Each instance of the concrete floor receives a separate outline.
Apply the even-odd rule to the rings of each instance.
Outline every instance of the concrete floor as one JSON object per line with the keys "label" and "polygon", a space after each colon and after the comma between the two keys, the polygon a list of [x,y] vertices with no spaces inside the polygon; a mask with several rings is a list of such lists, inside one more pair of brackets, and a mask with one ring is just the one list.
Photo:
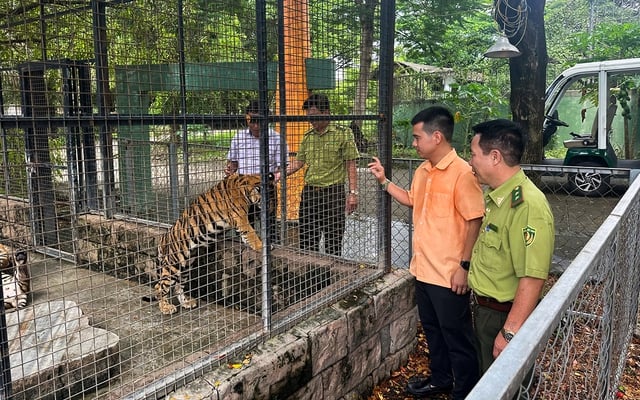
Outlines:
{"label": "concrete floor", "polygon": [[143,297],[153,295],[152,287],[128,280],[119,279],[106,274],[77,267],[71,263],[36,255],[32,257],[31,271],[33,278],[32,304],[36,305],[58,300],[73,301],[88,319],[91,326],[113,333],[119,338],[119,378],[108,382],[102,393],[110,392],[109,398],[121,398],[120,394],[126,393],[164,375],[170,370],[182,367],[185,359],[191,358],[208,349],[224,346],[237,339],[238,335],[261,327],[260,315],[239,311],[235,309],[201,301],[200,306],[194,310],[182,311],[170,316],[161,315],[156,302],[142,301]]}
{"label": "concrete floor", "polygon": [[[121,399],[150,383],[189,366],[189,364],[231,346],[252,334],[261,334],[263,325],[260,313],[252,313],[200,299],[199,307],[191,310],[180,310],[171,316],[161,315],[156,302],[147,302],[142,298],[155,295],[150,285],[114,277],[100,272],[78,267],[72,263],[31,253],[32,293],[28,307],[45,304],[53,301],[73,302],[79,307],[91,327],[105,330],[116,335],[119,340],[116,362],[119,376],[108,380],[97,392],[95,387],[97,380],[85,379],[84,385],[85,394],[76,393],[82,398]],[[321,293],[274,315],[272,319],[284,318],[290,313],[307,306],[319,296],[335,296],[351,282],[362,279],[377,271],[355,263],[337,263],[334,259],[312,258],[293,254],[287,262],[289,266],[314,264],[327,267],[340,272],[331,278],[331,287],[323,288]],[[62,397],[81,391],[76,387]],[[47,307],[41,307],[42,312],[46,313]],[[47,392],[49,388],[43,387],[42,391]]]}

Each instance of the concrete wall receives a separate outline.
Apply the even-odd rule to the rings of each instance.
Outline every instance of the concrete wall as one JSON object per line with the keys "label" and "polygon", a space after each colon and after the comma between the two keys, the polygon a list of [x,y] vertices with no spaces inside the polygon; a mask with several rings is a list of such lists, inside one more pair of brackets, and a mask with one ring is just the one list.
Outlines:
{"label": "concrete wall", "polygon": [[245,362],[241,359],[232,362],[232,367],[226,364],[168,395],[165,400],[208,399],[245,400],[276,399],[301,400],[360,399],[370,394],[373,387],[399,367],[406,364],[409,355],[416,347],[417,313],[415,304],[413,279],[407,270],[395,270],[377,281],[300,323],[284,333],[278,335],[259,346]]}
{"label": "concrete wall", "polygon": [[[59,243],[61,249],[77,256],[77,261],[88,266],[121,278],[157,279],[156,275],[155,260],[157,253],[156,241],[166,229],[152,226],[146,223],[111,219],[107,219],[103,216],[91,214],[84,214],[77,217],[78,240],[74,244],[69,235],[66,241]],[[9,239],[13,242],[26,246],[34,246],[30,222],[29,203],[21,200],[4,199],[0,204],[0,237]],[[58,216],[57,224],[61,230],[70,223],[68,215]]]}

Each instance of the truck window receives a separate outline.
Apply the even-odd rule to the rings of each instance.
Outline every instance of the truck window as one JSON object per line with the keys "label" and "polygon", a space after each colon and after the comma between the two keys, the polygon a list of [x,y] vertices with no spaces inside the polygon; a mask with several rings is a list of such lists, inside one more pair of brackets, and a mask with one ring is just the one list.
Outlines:
{"label": "truck window", "polygon": [[[597,141],[598,95],[598,74],[585,75],[569,84],[559,98],[552,112],[557,112],[557,118],[569,126],[558,126],[557,131],[545,148],[545,158],[563,158],[565,149],[573,145],[577,145],[581,138],[590,138]],[[609,103],[605,109],[607,113],[607,126],[609,143],[619,159],[640,159],[639,134],[638,90],[634,88],[640,83],[640,74],[624,72],[609,75]],[[623,113],[631,115],[631,119],[623,117]],[[624,98],[625,92],[628,97]]]}
{"label": "truck window", "polygon": [[[574,81],[569,85],[561,96],[556,107],[558,119],[568,124],[568,126],[559,126],[554,138],[551,141],[547,147],[547,151],[553,154],[562,153],[564,146],[564,141],[572,139],[571,133],[582,135],[590,135],[592,126],[597,113],[597,84],[598,78],[595,73],[594,75],[585,76],[578,80]],[[565,155],[559,154],[560,158]]]}

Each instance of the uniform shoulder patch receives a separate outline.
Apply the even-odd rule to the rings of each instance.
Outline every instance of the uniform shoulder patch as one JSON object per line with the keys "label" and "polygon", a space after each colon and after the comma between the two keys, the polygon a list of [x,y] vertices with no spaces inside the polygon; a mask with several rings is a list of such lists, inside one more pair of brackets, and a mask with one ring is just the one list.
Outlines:
{"label": "uniform shoulder patch", "polygon": [[524,202],[524,199],[521,186],[516,186],[511,193],[511,208],[515,208],[516,207]]}
{"label": "uniform shoulder patch", "polygon": [[522,229],[523,234],[523,238],[525,246],[527,247],[534,243],[536,235],[536,229],[528,225],[526,227]]}

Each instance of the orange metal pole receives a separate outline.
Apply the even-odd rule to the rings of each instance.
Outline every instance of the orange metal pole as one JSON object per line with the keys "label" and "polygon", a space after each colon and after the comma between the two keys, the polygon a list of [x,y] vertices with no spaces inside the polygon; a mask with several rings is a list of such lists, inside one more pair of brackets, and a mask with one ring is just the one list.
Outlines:
{"label": "orange metal pole", "polygon": [[[302,115],[302,106],[309,93],[307,88],[305,60],[311,56],[309,33],[308,4],[306,0],[284,0],[283,4],[284,12],[284,44],[285,50],[284,54],[286,110],[277,110],[284,115]],[[287,178],[287,220],[297,220],[302,189],[304,184],[304,171],[300,170]],[[297,152],[304,133],[309,127],[308,122],[287,122],[286,136],[289,152],[293,153]],[[278,98],[275,104],[279,106]],[[290,159],[296,159],[292,155]]]}

